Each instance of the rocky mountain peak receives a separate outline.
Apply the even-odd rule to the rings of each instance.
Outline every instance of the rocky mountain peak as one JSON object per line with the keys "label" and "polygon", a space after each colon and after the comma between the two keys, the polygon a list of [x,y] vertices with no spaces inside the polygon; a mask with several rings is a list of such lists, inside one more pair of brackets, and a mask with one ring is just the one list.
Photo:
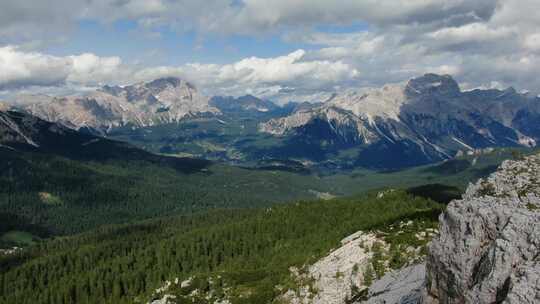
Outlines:
{"label": "rocky mountain peak", "polygon": [[76,128],[89,127],[99,130],[108,130],[113,127],[130,124],[138,127],[177,122],[187,116],[203,114],[219,114],[220,110],[209,105],[209,98],[199,93],[193,85],[179,78],[168,77],[154,80],[150,82],[146,82],[125,86],[105,86],[98,90],[82,96],[70,96],[45,102],[37,102],[26,106],[25,110],[48,121],[68,123]]}
{"label": "rocky mountain peak", "polygon": [[123,87],[115,85],[115,86],[106,85],[99,89],[98,91],[106,93],[115,96],[119,96],[125,92],[138,92],[149,91],[154,94],[164,91],[168,89],[182,88],[183,87],[189,90],[197,91],[196,87],[190,83],[183,80],[179,78],[173,77],[165,77],[153,80],[149,82],[143,82]]}
{"label": "rocky mountain peak", "polygon": [[160,91],[170,87],[179,88],[177,87],[185,86],[190,89],[192,90],[196,90],[195,86],[188,82],[176,77],[166,77],[162,78],[156,79],[150,82],[146,83],[146,87],[153,89],[160,90]]}
{"label": "rocky mountain peak", "polygon": [[118,86],[112,86],[106,85],[101,88],[97,90],[111,95],[118,96],[125,90],[122,87]]}
{"label": "rocky mountain peak", "polygon": [[423,76],[411,79],[407,84],[405,90],[407,96],[411,97],[415,97],[434,94],[448,96],[457,96],[461,92],[458,83],[449,75],[426,74]]}

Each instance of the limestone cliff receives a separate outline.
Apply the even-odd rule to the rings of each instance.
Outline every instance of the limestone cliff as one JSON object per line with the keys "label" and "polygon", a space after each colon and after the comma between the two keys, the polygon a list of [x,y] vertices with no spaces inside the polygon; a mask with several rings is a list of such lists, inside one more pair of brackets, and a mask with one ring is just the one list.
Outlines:
{"label": "limestone cliff", "polygon": [[498,172],[470,186],[462,200],[452,202],[445,213],[440,217],[440,235],[434,239],[429,247],[426,271],[426,294],[424,302],[431,303],[540,303],[540,265],[538,257],[540,256],[540,155],[527,157],[523,160],[504,162]]}
{"label": "limestone cliff", "polygon": [[[439,235],[434,237],[428,248],[426,262],[389,273],[370,286],[366,301],[357,303],[386,304],[446,304],[469,303],[479,304],[506,303],[540,303],[540,154],[516,161],[505,161],[496,173],[469,186],[462,199],[451,202],[439,220]],[[425,279],[419,279],[425,272]]]}

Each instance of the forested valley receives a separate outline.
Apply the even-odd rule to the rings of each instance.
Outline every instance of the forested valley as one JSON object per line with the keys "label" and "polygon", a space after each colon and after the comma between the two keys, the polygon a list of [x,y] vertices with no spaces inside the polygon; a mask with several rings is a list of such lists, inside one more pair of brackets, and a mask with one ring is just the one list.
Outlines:
{"label": "forested valley", "polygon": [[[443,206],[431,200],[412,196],[403,191],[393,191],[382,197],[375,192],[359,196],[328,201],[300,201],[288,205],[256,209],[232,210],[219,210],[188,216],[180,216],[147,221],[130,225],[110,226],[70,237],[59,237],[47,242],[41,243],[12,255],[2,257],[0,261],[0,303],[144,303],[150,299],[154,290],[162,285],[164,281],[191,277],[219,275],[222,286],[235,286],[229,297],[236,303],[268,303],[273,301],[280,292],[274,287],[295,285],[289,274],[289,267],[302,265],[312,262],[336,246],[340,239],[359,230],[383,229],[393,223],[404,220],[414,220],[421,226],[434,226]],[[402,238],[395,240],[395,263],[399,263],[400,242],[411,241]],[[208,288],[207,280],[200,280],[196,288]]]}

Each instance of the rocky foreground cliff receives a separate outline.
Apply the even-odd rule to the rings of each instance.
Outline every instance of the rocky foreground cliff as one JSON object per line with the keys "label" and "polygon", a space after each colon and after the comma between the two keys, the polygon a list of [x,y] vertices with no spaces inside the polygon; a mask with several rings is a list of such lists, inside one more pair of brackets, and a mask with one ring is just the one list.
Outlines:
{"label": "rocky foreground cliff", "polygon": [[[440,217],[440,234],[434,238],[428,247],[427,262],[389,273],[371,285],[367,301],[357,303],[390,303],[409,304],[417,303],[434,304],[475,303],[540,303],[540,154],[517,161],[505,161],[497,172],[469,187],[462,199],[451,202],[446,210]],[[424,280],[418,279],[425,274]]]}
{"label": "rocky foreground cliff", "polygon": [[505,161],[499,171],[469,187],[462,200],[452,202],[445,213],[440,217],[440,235],[434,239],[429,248],[426,267],[425,303],[540,303],[540,156],[536,155],[520,161]]}

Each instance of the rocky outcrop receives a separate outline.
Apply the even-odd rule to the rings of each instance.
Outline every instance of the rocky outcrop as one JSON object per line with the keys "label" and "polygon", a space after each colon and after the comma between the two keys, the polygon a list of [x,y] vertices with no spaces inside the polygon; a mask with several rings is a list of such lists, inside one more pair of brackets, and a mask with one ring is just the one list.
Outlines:
{"label": "rocky outcrop", "polygon": [[497,173],[470,186],[462,200],[453,201],[440,218],[440,235],[433,240],[429,248],[427,263],[426,288],[424,302],[445,304],[462,303],[540,303],[540,155],[528,157],[519,161],[505,161]]}
{"label": "rocky outcrop", "polygon": [[[147,304],[165,304],[188,303],[228,304],[230,304],[229,295],[230,288],[222,280],[222,276],[218,275],[213,277],[191,277],[181,282],[178,277],[171,281],[166,281],[163,286],[162,286],[154,291],[151,301],[147,302]],[[198,286],[197,282],[199,283],[204,282],[202,286]]]}
{"label": "rocky outcrop", "polygon": [[[342,240],[340,246],[312,265],[305,266],[301,269],[291,268],[294,277],[298,285],[297,289],[287,291],[281,299],[284,303],[299,304],[344,304],[357,303],[368,300],[373,304],[386,303],[385,300],[418,298],[425,275],[425,265],[413,265],[423,258],[426,244],[436,232],[432,222],[428,223],[421,219],[400,221],[388,226],[384,229],[367,232],[360,231]],[[399,272],[392,271],[399,265],[404,265],[404,269]],[[379,192],[381,198],[390,192]],[[401,259],[403,263],[394,263]],[[377,278],[381,279],[374,282]]]}
{"label": "rocky outcrop", "polygon": [[0,111],[0,145],[8,146],[12,144],[23,144],[37,147],[38,145],[34,135],[37,132],[39,120],[37,118],[19,113],[6,111],[8,112]]}
{"label": "rocky outcrop", "polygon": [[428,254],[425,262],[388,273],[371,285],[367,293],[366,299],[354,303],[389,304],[449,304],[540,303],[540,154],[515,161],[505,161],[496,173],[469,186],[462,199],[451,202],[444,213],[440,217],[440,234],[434,237],[428,248]]}
{"label": "rocky outcrop", "polygon": [[374,282],[370,287],[367,296],[368,300],[360,303],[371,304],[415,304],[420,303],[422,296],[422,289],[424,285],[425,277],[425,264],[423,263],[403,268],[403,269],[393,271],[386,274],[380,279]]}
{"label": "rocky outcrop", "polygon": [[361,291],[367,289],[365,274],[367,269],[372,267],[370,263],[373,255],[372,247],[377,243],[384,247],[384,242],[371,233],[365,233],[360,231],[340,241],[341,247],[333,251],[328,255],[312,265],[303,273],[297,269],[293,269],[293,273],[301,284],[300,289],[296,291],[290,291],[285,294],[284,298],[287,303],[296,304],[340,304],[345,303],[353,298]]}

